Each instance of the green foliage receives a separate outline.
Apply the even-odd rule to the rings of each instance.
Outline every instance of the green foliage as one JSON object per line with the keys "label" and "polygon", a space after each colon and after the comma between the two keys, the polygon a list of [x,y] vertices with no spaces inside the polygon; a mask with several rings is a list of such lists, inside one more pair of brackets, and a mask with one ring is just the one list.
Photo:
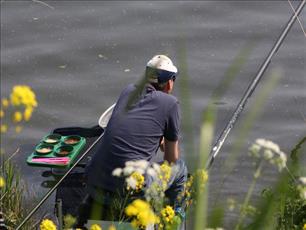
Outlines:
{"label": "green foliage", "polygon": [[[11,159],[18,153],[19,149],[14,153],[8,156],[4,156],[5,152],[1,147],[0,159],[2,163],[0,167],[1,171],[0,177],[1,183],[0,190],[1,194],[0,203],[0,210],[3,211],[3,215],[5,223],[9,229],[14,229],[21,221],[25,217],[27,209],[24,206],[24,199],[26,191],[26,187],[22,182],[19,172],[15,164],[11,163]],[[12,135],[19,134],[22,130],[23,125],[27,123],[31,119],[33,111],[37,106],[36,95],[29,86],[23,85],[15,85],[12,89],[9,98],[1,98],[1,108],[0,112],[1,124],[1,141],[4,135]],[[33,229],[33,224],[30,220],[22,229]],[[15,132],[8,132],[10,127],[15,127]]]}
{"label": "green foliage", "polygon": [[[298,178],[303,174],[304,168],[299,167],[300,162],[297,156],[299,155],[298,150],[301,150],[306,141],[303,141],[298,143],[291,153],[292,162],[291,160],[287,166],[287,170],[281,173],[276,183],[272,188],[264,189],[261,196],[263,197],[258,206],[258,212],[252,220],[252,222],[246,229],[254,230],[261,229],[282,229],[280,230],[302,229],[306,223],[306,205],[305,198],[302,198],[299,188],[300,186]],[[291,173],[294,172],[294,175]]]}
{"label": "green foliage", "polygon": [[277,199],[279,201],[279,206],[276,214],[277,218],[277,224],[276,229],[283,230],[289,230],[302,229],[304,225],[306,222],[306,202],[300,197],[300,193],[295,182],[291,180],[289,185],[288,186],[288,193],[286,196],[282,196]]}
{"label": "green foliage", "polygon": [[[23,205],[24,195],[26,191],[25,185],[21,181],[20,176],[20,172],[18,172],[16,166],[9,160],[3,162],[2,169],[3,177],[5,181],[5,185],[1,189],[1,210],[3,210],[3,216],[6,224],[9,229],[14,229],[25,216],[26,210]],[[23,229],[27,230],[28,229],[33,229],[33,223],[30,221],[25,225]]]}

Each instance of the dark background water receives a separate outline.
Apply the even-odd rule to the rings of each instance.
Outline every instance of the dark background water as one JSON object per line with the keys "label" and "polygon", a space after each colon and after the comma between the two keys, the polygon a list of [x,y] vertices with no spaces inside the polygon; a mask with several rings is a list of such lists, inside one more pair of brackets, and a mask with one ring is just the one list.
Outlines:
{"label": "dark background water", "polygon": [[[1,146],[8,155],[20,146],[20,151],[14,158],[31,192],[29,199],[41,197],[49,190],[41,186],[43,179],[40,173],[46,169],[29,167],[25,164],[25,160],[41,137],[57,127],[78,126],[90,127],[97,124],[98,118],[106,108],[115,102],[121,90],[129,83],[138,81],[143,73],[146,62],[154,55],[160,53],[169,55],[178,66],[180,50],[185,48],[191,108],[192,134],[195,148],[195,152],[186,152],[183,133],[181,150],[189,168],[194,170],[199,150],[198,146],[202,111],[206,108],[214,90],[223,78],[227,69],[240,50],[251,41],[255,39],[255,46],[242,69],[238,73],[231,86],[217,103],[218,116],[215,128],[215,141],[231,116],[244,92],[292,13],[292,9],[287,1],[162,1],[154,2],[132,1],[48,1],[48,6],[42,3],[26,1],[1,1],[1,97],[7,96],[15,84],[27,84],[35,91],[39,105],[30,123],[26,125],[22,133],[17,136],[10,132],[1,138]],[[247,155],[247,147],[257,138],[266,138],[278,143],[283,151],[287,153],[305,136],[306,113],[305,68],[305,37],[299,25],[295,23],[283,44],[271,63],[267,72],[246,107],[232,132],[226,141],[211,170],[209,208],[213,208],[217,200],[221,198],[223,203],[230,197],[242,201],[252,176],[252,161]],[[256,96],[270,76],[269,72],[276,68],[281,69],[281,78],[266,100],[259,118],[254,123],[251,130],[245,137],[244,146],[233,170],[226,174],[226,181],[220,187],[220,182],[224,176],[221,172],[224,167],[233,143],[237,140],[240,128]],[[275,181],[277,170],[267,165],[253,196],[258,198],[261,190]],[[233,224],[237,213],[227,212],[225,227]],[[182,100],[182,91],[177,86],[173,94]],[[44,207],[52,212],[53,198]],[[299,16],[305,27],[306,10]],[[33,201],[29,207],[35,205]]]}

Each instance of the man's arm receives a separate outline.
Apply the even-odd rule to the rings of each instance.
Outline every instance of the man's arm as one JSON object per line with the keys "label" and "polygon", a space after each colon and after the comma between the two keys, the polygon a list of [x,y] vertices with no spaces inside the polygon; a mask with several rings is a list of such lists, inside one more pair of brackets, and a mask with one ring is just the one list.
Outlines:
{"label": "man's arm", "polygon": [[164,152],[164,160],[166,160],[170,163],[175,163],[179,158],[179,152],[178,141],[170,141],[165,138],[164,139],[164,144],[163,142]]}

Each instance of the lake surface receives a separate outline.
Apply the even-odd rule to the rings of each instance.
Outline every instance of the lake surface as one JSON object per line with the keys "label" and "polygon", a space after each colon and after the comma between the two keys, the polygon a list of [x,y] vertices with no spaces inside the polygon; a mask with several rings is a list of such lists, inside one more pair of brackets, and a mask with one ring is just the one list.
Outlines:
{"label": "lake surface", "polygon": [[[215,142],[227,123],[249,84],[292,14],[292,9],[287,1],[166,1],[154,2],[132,1],[50,1],[46,3],[25,1],[1,2],[1,97],[8,96],[13,86],[19,84],[29,85],[35,91],[39,105],[30,122],[18,136],[11,132],[1,136],[1,148],[5,149],[7,156],[20,146],[20,151],[13,159],[21,170],[22,178],[28,185],[31,192],[29,199],[42,197],[49,189],[41,186],[44,179],[41,174],[47,168],[36,168],[26,165],[25,160],[40,139],[55,128],[73,126],[90,127],[96,125],[102,112],[115,102],[122,89],[129,83],[138,81],[142,76],[146,63],[153,55],[161,53],[169,55],[188,81],[187,85],[178,77],[177,85],[173,94],[178,97],[184,106],[187,92],[187,107],[183,107],[190,112],[184,114],[183,121],[191,121],[191,132],[182,132],[181,153],[191,171],[195,169],[197,161],[201,118],[214,91],[225,76],[227,70],[239,52],[251,42],[255,44],[245,63],[220,100],[215,102],[218,114],[215,129]],[[266,138],[278,143],[281,149],[288,154],[306,134],[306,81],[305,74],[306,40],[298,23],[296,22],[279,50],[222,148],[210,172],[209,197],[209,208],[212,209],[220,200],[224,203],[227,198],[233,198],[240,202],[244,197],[251,179],[253,166],[251,160],[247,155],[247,149],[256,138]],[[281,70],[281,78],[268,96],[249,132],[244,135],[244,143],[232,171],[224,173],[224,168],[246,118],[251,110],[256,98],[270,76],[273,69]],[[254,199],[258,198],[262,189],[274,183],[278,170],[267,165],[255,191]],[[225,228],[234,224],[237,212],[228,212],[225,219]],[[50,197],[43,209],[53,213],[54,197]],[[189,142],[184,142],[190,134],[192,136],[194,152],[187,151]],[[305,8],[300,17],[305,28],[306,13]],[[31,202],[28,207],[34,206],[36,202]],[[296,8],[298,2],[292,2]],[[220,185],[225,175],[224,183]],[[183,69],[183,64],[188,67]]]}

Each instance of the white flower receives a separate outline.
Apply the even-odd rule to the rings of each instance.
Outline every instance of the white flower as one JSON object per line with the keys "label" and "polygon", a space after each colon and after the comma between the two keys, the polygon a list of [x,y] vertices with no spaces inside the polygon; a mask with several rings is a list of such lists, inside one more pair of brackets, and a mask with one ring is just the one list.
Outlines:
{"label": "white flower", "polygon": [[256,145],[257,143],[259,146],[263,146],[264,148],[266,141],[265,139],[256,139],[255,143],[256,141]]}
{"label": "white flower", "polygon": [[152,166],[153,168],[156,172],[157,173],[159,174],[160,172],[160,165],[156,163],[153,163]]}
{"label": "white flower", "polygon": [[121,168],[117,168],[113,170],[112,175],[115,176],[120,177],[123,170]]}
{"label": "white flower", "polygon": [[299,180],[302,185],[306,185],[306,177],[300,177]]}
{"label": "white flower", "polygon": [[298,185],[297,188],[300,194],[300,197],[304,200],[306,201],[306,186],[300,185]]}
{"label": "white flower", "polygon": [[127,166],[123,169],[123,173],[125,176],[129,175],[135,171],[135,168],[132,166]]}
{"label": "white flower", "polygon": [[261,139],[257,139],[256,141],[256,145],[257,144],[262,147],[268,149],[269,149],[275,152],[276,153],[280,152],[280,149],[278,145],[269,140]]}
{"label": "white flower", "polygon": [[140,168],[137,168],[133,171],[137,172],[142,175],[145,173],[144,169]]}
{"label": "white flower", "polygon": [[141,168],[142,169],[146,169],[148,167],[149,163],[148,161],[144,160],[139,160],[137,161],[136,161],[134,166],[137,167]]}
{"label": "white flower", "polygon": [[132,189],[136,189],[137,181],[132,177],[128,177],[127,179],[126,177],[126,182],[129,188],[130,186]]}
{"label": "white flower", "polygon": [[152,168],[148,168],[147,170],[147,174],[153,177],[154,178],[158,177],[157,176],[157,174],[156,170],[155,170]]}
{"label": "white flower", "polygon": [[266,160],[269,160],[273,158],[274,154],[270,149],[265,149],[263,155]]}
{"label": "white flower", "polygon": [[261,148],[258,144],[253,144],[249,149],[249,155],[253,157],[258,158],[260,157],[259,152]]}
{"label": "white flower", "polygon": [[254,144],[250,147],[250,155],[257,157],[257,158],[262,157],[269,162],[269,163],[277,166],[279,171],[286,167],[287,158],[286,154],[281,151],[278,145],[274,143],[271,141],[263,139],[257,139]]}
{"label": "white flower", "polygon": [[280,150],[279,146],[271,141],[268,141],[267,139],[266,144],[266,148],[267,148],[277,153],[281,151]]}
{"label": "white flower", "polygon": [[126,163],[125,161],[125,166],[130,166],[134,167],[135,165],[135,161],[127,161]]}
{"label": "white flower", "polygon": [[277,161],[277,165],[279,169],[280,172],[283,168],[284,168],[286,167],[287,157],[283,152],[279,152],[279,157]]}

